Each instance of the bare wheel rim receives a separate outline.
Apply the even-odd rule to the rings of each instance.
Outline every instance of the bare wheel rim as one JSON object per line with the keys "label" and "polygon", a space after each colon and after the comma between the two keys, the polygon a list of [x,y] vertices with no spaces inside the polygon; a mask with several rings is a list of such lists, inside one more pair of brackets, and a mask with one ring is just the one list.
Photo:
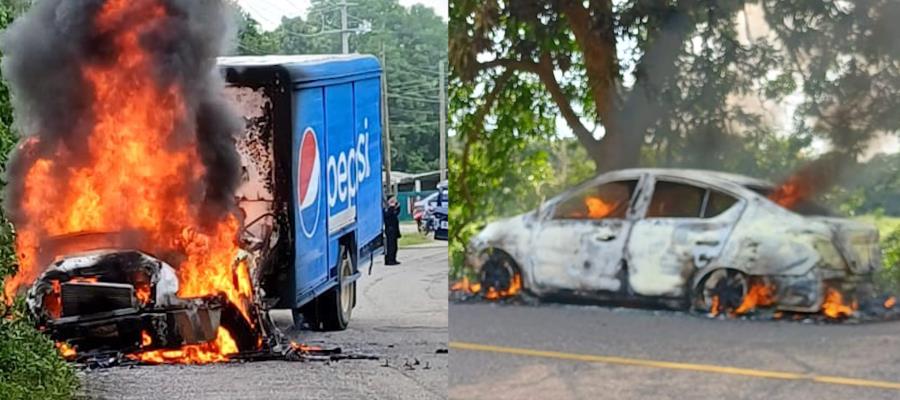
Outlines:
{"label": "bare wheel rim", "polygon": [[[705,281],[703,287],[703,303],[707,311],[731,310],[736,309],[740,306],[748,291],[749,287],[745,275],[736,271],[720,269],[713,272],[709,276]],[[717,306],[718,310],[712,310]]]}
{"label": "bare wheel rim", "polygon": [[341,290],[340,299],[342,312],[345,316],[352,306],[352,283],[347,280],[352,274],[352,264],[349,257],[347,257],[342,261],[341,272]]}

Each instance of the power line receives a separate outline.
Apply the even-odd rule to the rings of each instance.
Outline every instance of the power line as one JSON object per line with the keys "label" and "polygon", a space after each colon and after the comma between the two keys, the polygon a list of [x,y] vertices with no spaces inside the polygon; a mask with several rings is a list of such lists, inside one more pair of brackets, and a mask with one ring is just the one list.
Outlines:
{"label": "power line", "polygon": [[410,82],[406,83],[401,83],[389,88],[394,90],[413,91],[417,91],[428,92],[435,91],[439,89],[438,85],[434,85],[439,82]]}
{"label": "power line", "polygon": [[428,98],[436,96],[439,91],[438,88],[427,90],[414,90],[414,88],[410,88],[408,89],[393,90],[392,92],[404,95],[416,97],[421,97]]}
{"label": "power line", "polygon": [[418,122],[416,118],[426,117],[421,121],[424,123],[433,123],[440,122],[436,119],[429,118],[436,116],[433,112],[431,115],[415,116],[412,115],[394,114],[390,118],[396,122],[410,122],[408,123]]}
{"label": "power line", "polygon": [[258,21],[267,23],[271,25],[277,26],[280,24],[273,24],[272,21],[265,17],[265,12],[260,12],[260,10],[254,6],[252,8],[250,3],[245,4],[240,6],[246,10],[250,15]]}
{"label": "power line", "polygon": [[389,97],[392,98],[402,99],[403,100],[416,101],[428,103],[433,103],[437,104],[440,103],[440,100],[431,99],[414,97],[412,96],[406,96],[395,94],[390,94]]}
{"label": "power line", "polygon": [[433,84],[437,83],[437,80],[431,79],[422,79],[418,80],[413,80],[395,84],[394,86],[403,86],[413,84]]}
{"label": "power line", "polygon": [[405,64],[406,65],[392,65],[392,67],[397,69],[404,70],[407,72],[422,73],[430,74],[439,75],[439,70],[433,70]]}
{"label": "power line", "polygon": [[294,4],[294,0],[284,0],[285,2],[298,11],[298,13],[303,11],[305,9],[299,5],[295,3]]}
{"label": "power line", "polygon": [[424,126],[431,125],[439,124],[439,121],[429,121],[431,122],[413,123],[395,124],[391,124],[392,129],[393,128],[407,128]]}
{"label": "power line", "polygon": [[396,117],[403,116],[406,114],[423,114],[428,116],[432,116],[437,114],[437,112],[429,110],[414,110],[396,109],[392,109],[392,110],[396,111],[401,115],[393,115]]}
{"label": "power line", "polygon": [[[311,21],[314,15],[321,16],[321,24],[318,32],[301,33],[288,29],[283,28],[281,24],[275,24],[276,27],[281,27],[283,32],[291,36],[305,38],[316,37],[333,34],[340,34],[342,45],[342,54],[349,54],[349,36],[354,33],[359,34],[367,32],[369,29],[365,27],[367,21],[356,17],[349,14],[349,7],[358,4],[348,2],[345,0],[340,3],[333,5],[335,6],[309,12],[307,16],[307,21]],[[340,10],[340,28],[336,29],[326,29],[325,13],[331,12],[336,10]],[[350,28],[349,21],[350,18],[363,22],[362,27],[358,21],[355,28]]]}

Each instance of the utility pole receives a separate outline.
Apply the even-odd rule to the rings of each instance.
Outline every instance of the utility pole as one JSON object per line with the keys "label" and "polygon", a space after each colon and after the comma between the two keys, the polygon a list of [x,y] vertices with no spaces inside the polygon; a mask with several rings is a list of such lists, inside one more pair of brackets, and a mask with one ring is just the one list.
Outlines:
{"label": "utility pole", "polygon": [[[369,25],[369,21],[360,20],[363,24],[362,26],[358,23],[356,28],[351,28],[349,24],[349,20],[352,16],[349,13],[349,7],[357,5],[344,0],[339,3],[335,4],[327,9],[317,12],[317,16],[326,12],[330,15],[336,10],[340,12],[341,24],[340,29],[325,29],[326,23],[325,15],[321,15],[322,21],[322,29],[317,32],[311,33],[302,33],[287,31],[288,35],[299,37],[316,37],[337,34],[341,34],[342,50],[342,54],[350,54],[349,38],[351,34],[362,34],[370,31]],[[307,15],[311,18],[312,14]],[[352,17],[358,20],[358,18]]]}
{"label": "utility pole", "polygon": [[342,54],[349,54],[349,36],[351,32],[348,25],[348,8],[349,4],[345,1],[339,4],[341,12],[341,25],[342,47]]}
{"label": "utility pole", "polygon": [[385,177],[387,181],[388,191],[391,195],[394,192],[391,177],[391,148],[389,110],[388,99],[387,70],[386,55],[384,43],[382,43],[382,49],[381,53],[382,63],[382,68],[383,72],[381,81],[382,95],[381,99],[382,103],[382,120],[383,142],[383,167],[385,170]]}
{"label": "utility pole", "polygon": [[440,139],[439,159],[440,177],[441,181],[447,180],[447,143],[446,120],[447,116],[446,107],[446,99],[445,70],[444,61],[439,61],[439,94],[440,98],[439,101],[440,113],[439,111]]}

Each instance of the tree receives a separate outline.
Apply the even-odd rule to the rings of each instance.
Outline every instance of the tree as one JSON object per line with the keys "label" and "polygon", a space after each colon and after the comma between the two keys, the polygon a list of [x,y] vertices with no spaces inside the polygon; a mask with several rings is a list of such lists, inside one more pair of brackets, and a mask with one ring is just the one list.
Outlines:
{"label": "tree", "polygon": [[[655,1],[568,0],[511,2],[458,0],[451,2],[450,61],[461,84],[494,86],[504,71],[531,75],[540,81],[569,127],[602,170],[638,165],[640,150],[649,140],[674,152],[702,146],[713,151],[704,163],[712,165],[735,146],[735,134],[762,127],[759,115],[739,107],[733,97],[756,93],[761,98],[778,99],[801,86],[807,100],[801,109],[800,127],[830,139],[837,147],[858,155],[867,138],[877,132],[897,129],[896,113],[885,112],[897,106],[897,78],[895,30],[889,22],[900,13],[898,4],[889,0],[841,1],[729,1],[707,0]],[[762,7],[771,36],[739,35],[736,16],[752,6]]]}
{"label": "tree", "polygon": [[256,55],[273,54],[279,51],[279,45],[276,41],[273,35],[263,32],[258,22],[251,17],[247,12],[237,7],[239,15],[239,24],[237,48],[236,51],[242,55]]}

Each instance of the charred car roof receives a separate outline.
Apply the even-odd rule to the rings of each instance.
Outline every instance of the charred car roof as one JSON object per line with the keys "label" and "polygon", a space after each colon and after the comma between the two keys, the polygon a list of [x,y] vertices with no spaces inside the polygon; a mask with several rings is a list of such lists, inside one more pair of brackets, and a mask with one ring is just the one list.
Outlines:
{"label": "charred car roof", "polygon": [[746,187],[753,187],[770,188],[774,186],[771,182],[738,174],[718,171],[695,169],[653,168],[631,168],[604,173],[592,179],[613,178],[625,178],[632,177],[636,178],[646,174],[660,176],[664,176],[716,183],[715,181],[731,183]]}

